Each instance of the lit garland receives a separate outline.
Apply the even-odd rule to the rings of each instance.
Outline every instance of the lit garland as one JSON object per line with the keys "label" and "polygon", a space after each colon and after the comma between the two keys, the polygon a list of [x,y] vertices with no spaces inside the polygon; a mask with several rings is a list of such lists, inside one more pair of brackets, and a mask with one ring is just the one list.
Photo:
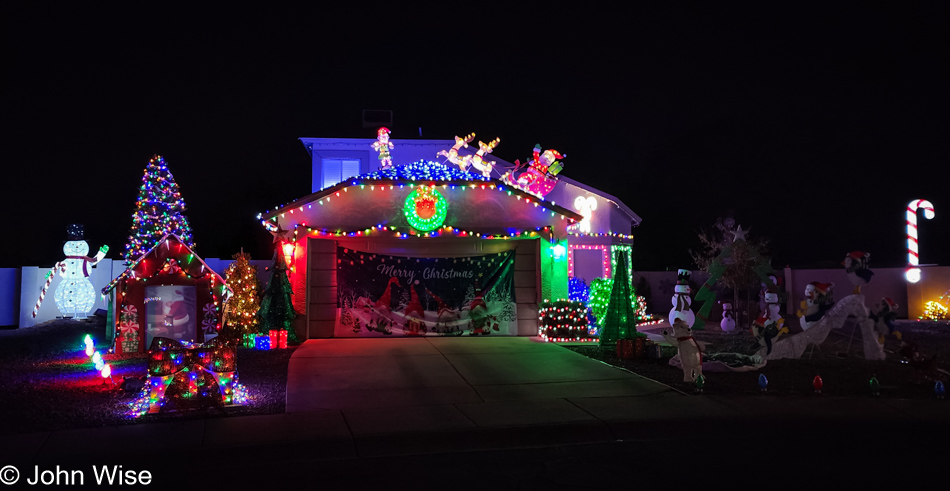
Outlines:
{"label": "lit garland", "polygon": [[167,234],[172,233],[180,237],[190,248],[194,248],[191,229],[186,216],[182,214],[186,209],[177,184],[162,157],[156,154],[149,162],[144,172],[135,211],[132,216],[133,222],[123,257],[129,261],[134,260],[152,248]]}
{"label": "lit garland", "polygon": [[574,250],[600,250],[602,254],[602,262],[603,274],[606,279],[612,277],[611,258],[610,260],[609,246],[600,244],[595,245],[575,244],[569,244],[568,249],[568,276],[574,276]]}
{"label": "lit garland", "polygon": [[539,336],[546,341],[562,342],[571,341],[593,341],[597,339],[591,336],[588,330],[587,313],[587,306],[581,302],[564,299],[560,299],[553,302],[547,301],[542,302],[539,309]]}
{"label": "lit garland", "polygon": [[[531,230],[525,230],[493,234],[462,230],[447,225],[433,231],[422,233],[410,228],[389,226],[379,224],[374,227],[358,230],[343,231],[339,230],[317,229],[306,227],[306,235],[314,237],[352,237],[389,236],[404,239],[415,237],[422,238],[440,237],[450,235],[457,237],[469,237],[483,239],[499,239],[504,240],[520,238],[531,238],[550,234],[552,227],[548,226],[535,228]],[[295,241],[297,231],[295,227]]]}
{"label": "lit garland", "polygon": [[447,215],[448,203],[444,196],[435,189],[421,186],[409,194],[405,200],[403,212],[410,226],[419,231],[428,232],[436,229],[442,226]]}
{"label": "lit garland", "polygon": [[632,240],[634,237],[634,235],[628,234],[623,234],[611,232],[595,233],[584,233],[572,232],[568,231],[567,235],[579,237],[613,237],[623,239],[628,239]]}

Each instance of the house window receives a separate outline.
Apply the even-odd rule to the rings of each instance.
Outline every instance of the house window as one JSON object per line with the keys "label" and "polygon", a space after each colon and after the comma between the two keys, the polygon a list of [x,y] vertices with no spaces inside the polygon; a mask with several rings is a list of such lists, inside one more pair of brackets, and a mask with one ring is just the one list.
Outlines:
{"label": "house window", "polygon": [[340,182],[347,178],[360,175],[360,165],[361,161],[358,159],[322,159],[322,180],[323,188],[327,188]]}

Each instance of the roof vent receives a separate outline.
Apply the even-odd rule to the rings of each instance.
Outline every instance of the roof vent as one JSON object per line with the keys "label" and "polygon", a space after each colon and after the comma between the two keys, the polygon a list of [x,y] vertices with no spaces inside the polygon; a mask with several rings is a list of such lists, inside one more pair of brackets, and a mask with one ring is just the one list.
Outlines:
{"label": "roof vent", "polygon": [[375,128],[381,126],[392,127],[393,110],[362,110],[362,128]]}

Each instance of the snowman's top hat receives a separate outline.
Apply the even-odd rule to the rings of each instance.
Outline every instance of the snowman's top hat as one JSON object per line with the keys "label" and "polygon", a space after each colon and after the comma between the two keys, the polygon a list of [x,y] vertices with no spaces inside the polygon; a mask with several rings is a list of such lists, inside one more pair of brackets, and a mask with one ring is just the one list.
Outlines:
{"label": "snowman's top hat", "polygon": [[689,283],[691,272],[690,270],[683,269],[679,269],[677,276],[677,282],[674,289],[674,293],[687,293],[687,294],[691,292],[690,288]]}
{"label": "snowman's top hat", "polygon": [[79,241],[84,239],[84,229],[83,224],[70,224],[67,228],[67,236],[69,241]]}

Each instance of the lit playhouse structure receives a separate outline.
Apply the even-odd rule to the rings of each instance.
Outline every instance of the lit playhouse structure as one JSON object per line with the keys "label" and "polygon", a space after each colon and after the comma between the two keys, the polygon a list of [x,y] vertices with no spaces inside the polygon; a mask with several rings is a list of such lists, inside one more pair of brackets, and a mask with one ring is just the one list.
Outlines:
{"label": "lit playhouse structure", "polygon": [[215,272],[176,235],[168,233],[153,248],[135,260],[102,290],[102,294],[110,297],[109,326],[115,330],[106,334],[114,336],[116,353],[141,353],[150,349],[153,339],[164,338],[189,343],[204,343],[216,337],[222,324],[223,305],[232,292],[221,276]]}
{"label": "lit playhouse structure", "polygon": [[641,219],[619,199],[560,175],[562,156],[555,150],[542,151],[538,146],[526,165],[511,164],[489,155],[498,141],[478,142],[478,151],[467,148],[475,135],[449,140],[390,140],[384,127],[378,139],[300,138],[312,159],[312,194],[258,216],[265,228],[277,237],[294,289],[294,307],[300,315],[296,329],[304,339],[339,337],[449,335],[538,335],[538,308],[543,299],[568,298],[568,277],[611,278],[617,254],[625,254],[629,269],[632,240],[631,230]]}

